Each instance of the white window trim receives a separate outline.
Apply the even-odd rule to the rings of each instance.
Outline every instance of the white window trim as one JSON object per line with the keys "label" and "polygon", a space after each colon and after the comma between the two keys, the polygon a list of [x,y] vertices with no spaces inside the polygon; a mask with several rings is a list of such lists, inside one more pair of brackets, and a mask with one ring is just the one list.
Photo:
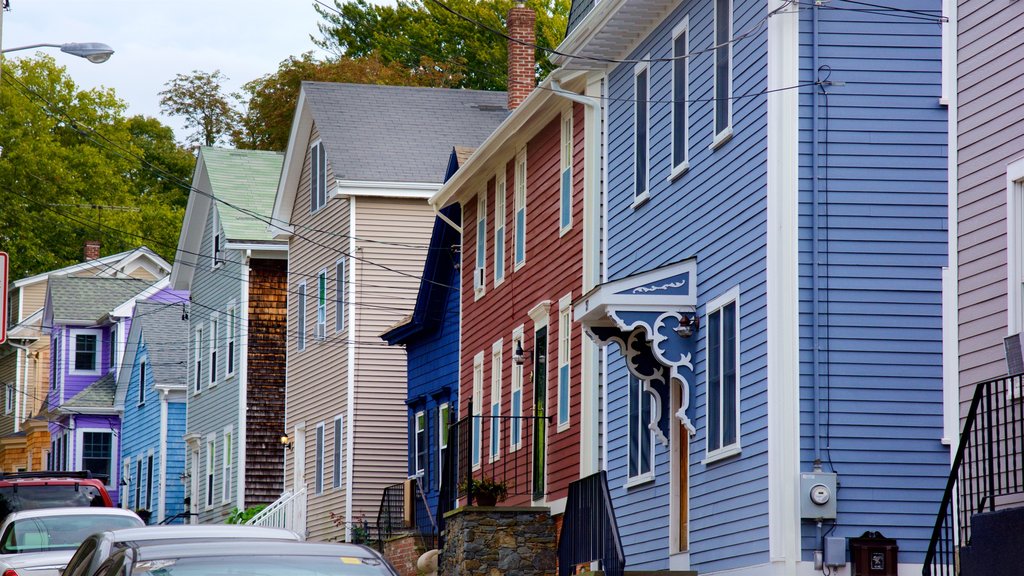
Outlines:
{"label": "white window trim", "polygon": [[304,351],[306,348],[306,338],[305,329],[307,310],[307,286],[304,280],[297,285],[296,294],[296,339],[296,345],[297,351]]}
{"label": "white window trim", "polygon": [[[94,329],[83,329],[77,328],[68,330],[69,337],[68,352],[68,368],[67,373],[70,375],[86,375],[93,376],[102,374],[102,362],[104,357],[103,350],[103,345],[102,330]],[[95,370],[80,370],[76,369],[77,335],[92,335],[96,338],[95,361]]]}
{"label": "white window trim", "polygon": [[475,238],[474,281],[474,300],[478,300],[486,294],[486,276],[487,222],[487,193],[485,187],[484,191],[477,195],[477,211],[476,226],[474,230]]}
{"label": "white window trim", "polygon": [[[510,408],[512,417],[521,417],[513,420],[513,426],[517,421],[519,424],[519,437],[517,441],[510,428],[510,451],[515,451],[522,447],[523,433],[523,427],[524,425],[522,417],[525,403],[525,399],[523,389],[523,382],[524,366],[512,362],[512,379],[510,397]],[[512,333],[512,354],[514,355],[517,342],[525,348],[525,327],[521,324],[514,329]],[[515,407],[512,401],[512,395],[518,390],[520,396],[519,413],[514,412]]]}
{"label": "white window trim", "polygon": [[[518,271],[527,263],[528,217],[528,174],[527,151],[525,147],[517,152],[514,167],[515,180],[513,222],[514,220],[513,255],[513,272]],[[523,213],[523,251],[523,258],[520,262],[516,260],[516,250],[519,234],[519,224],[517,215],[521,203]],[[521,186],[522,194],[518,193]],[[522,169],[520,175],[520,165]]]}
{"label": "white window trim", "polygon": [[5,414],[10,414],[13,412],[14,398],[14,384],[9,383],[4,385],[5,391]]}
{"label": "white window trim", "polygon": [[[451,408],[450,403],[446,402],[439,405],[438,408],[438,470],[443,470],[443,453],[448,449],[447,436],[447,427],[442,425],[442,422],[446,422],[451,423]],[[447,411],[447,419],[441,418],[441,413]],[[441,474],[438,474],[439,481],[438,483],[440,486],[441,478]]]}
{"label": "white window trim", "polygon": [[[634,67],[632,83],[634,106],[633,131],[634,156],[633,171],[633,201],[631,207],[635,209],[646,203],[650,196],[650,174],[651,156],[650,152],[651,126],[650,102],[651,98],[651,73],[649,64],[650,54],[646,54],[642,62],[637,63]],[[641,148],[640,136],[637,128],[641,110],[646,118],[645,140],[642,144],[646,160],[643,178],[644,186],[643,191],[639,193],[636,184],[638,176],[637,171],[637,166]],[[646,95],[642,103],[637,92],[637,81],[639,74],[646,72]]]}
{"label": "white window trim", "polygon": [[[627,417],[627,451],[625,488],[632,488],[653,481],[656,477],[657,466],[656,459],[656,447],[657,441],[654,431],[647,427],[645,432],[649,435],[650,457],[650,470],[633,476],[629,476],[629,465],[632,448],[631,439],[634,423],[632,417]],[[630,403],[638,400],[633,397],[631,389],[633,379],[637,379],[639,386],[639,395],[650,394],[649,390],[650,386],[648,381],[639,379],[632,375],[627,375],[628,400],[627,405],[627,416]],[[655,403],[651,398],[651,408],[653,409]],[[641,402],[640,409],[643,406]]]}
{"label": "white window trim", "polygon": [[332,464],[332,488],[339,489],[343,486],[344,462],[343,458],[344,442],[344,420],[341,414],[334,416],[333,423],[334,440],[332,445],[334,449]]}
{"label": "white window trim", "polygon": [[[501,456],[501,408],[503,372],[502,368],[503,358],[503,338],[492,344],[491,355],[491,378],[490,401],[488,405],[488,414],[490,425],[490,430],[488,446],[489,462],[493,463],[499,460]],[[496,407],[499,418],[492,418]],[[492,443],[496,440],[496,450],[492,450]]]}
{"label": "white window trim", "polygon": [[216,206],[211,207],[211,242],[210,246],[211,254],[211,268],[214,269],[221,267],[223,262],[219,255],[224,249],[223,242],[223,238],[220,232],[220,228],[219,215]]}
{"label": "white window trim", "polygon": [[[573,170],[574,148],[574,126],[573,107],[571,104],[562,112],[560,124],[560,159],[559,182],[559,237],[563,236],[571,230],[573,225],[573,179],[575,175]],[[569,172],[568,204],[563,203],[562,176],[567,168]],[[563,226],[563,221],[567,215],[569,222]]]}
{"label": "white window trim", "polygon": [[[329,196],[327,190],[327,169],[326,152],[324,149],[324,159],[323,166],[319,168],[323,171],[322,175],[317,173],[313,151],[318,147],[323,147],[322,140],[318,138],[309,145],[310,175],[310,186],[309,191],[311,195],[311,207],[310,214],[315,214],[321,211],[326,205]],[[323,184],[323,203],[319,203],[319,195],[316,195],[314,190],[315,180],[322,180]],[[316,196],[317,204],[315,208],[312,205],[313,196]]]}
{"label": "white window trim", "polygon": [[[105,486],[108,490],[114,489],[118,484],[116,460],[120,452],[118,441],[118,436],[112,428],[77,428],[75,431],[75,446],[78,448],[75,452],[75,470],[83,470],[84,448],[83,438],[85,432],[102,433],[109,434],[111,439],[110,471],[110,475]],[[67,434],[65,434],[64,460],[68,461],[68,454],[73,448],[66,443]]]}
{"label": "white window trim", "polygon": [[[326,340],[327,311],[327,307],[329,299],[328,278],[328,271],[326,267],[317,274],[316,317],[314,336],[314,340]],[[322,278],[323,286],[323,297],[322,302],[320,288]]]}
{"label": "white window trim", "polygon": [[683,97],[686,102],[686,114],[682,121],[683,139],[683,157],[680,163],[675,163],[674,135],[676,128],[676,109],[674,104],[671,109],[672,149],[669,158],[672,166],[668,179],[671,183],[689,170],[689,118],[690,108],[689,104],[690,66],[689,58],[678,58],[674,51],[676,42],[679,36],[685,34],[684,53],[689,56],[690,48],[689,18],[687,14],[672,32],[673,67],[671,71],[671,93],[674,101],[676,93],[676,81],[675,66],[684,66],[683,91]]}
{"label": "white window trim", "polygon": [[139,371],[139,389],[137,406],[144,406],[146,402],[146,384],[145,380],[147,371],[146,367],[148,362],[148,356],[144,356],[138,361]]}
{"label": "white window trim", "polygon": [[[483,458],[483,431],[481,414],[482,404],[483,371],[484,355],[483,350],[474,356],[473,365],[472,400],[473,408],[471,414],[473,420],[471,423],[471,438],[473,442],[470,448],[470,454],[472,470],[479,470],[482,464]],[[480,433],[476,438],[472,438],[477,426],[479,426]],[[477,457],[474,462],[474,449],[477,449]]]}
{"label": "white window trim", "polygon": [[236,334],[238,323],[238,309],[235,300],[230,300],[227,306],[225,314],[225,346],[224,350],[225,364],[225,381],[235,376],[238,370],[238,364],[237,360],[238,352],[238,346]]}
{"label": "white window trim", "polygon": [[143,456],[139,455],[136,459],[135,472],[136,470],[136,480],[133,492],[134,509],[138,509],[142,508],[141,502],[142,500],[143,472],[144,469],[143,464]]}
{"label": "white window trim", "polygon": [[[742,318],[741,311],[740,289],[738,284],[707,303],[703,320],[703,325],[708,326],[708,316],[734,301],[736,308],[736,350],[735,355],[736,367],[736,399],[735,406],[736,442],[709,452],[708,448],[708,438],[705,429],[705,457],[702,461],[702,464],[712,463],[741,453],[742,447],[741,423],[740,419],[741,413],[741,363],[740,359]],[[705,370],[705,391],[707,392],[709,384],[707,380],[707,370]],[[708,336],[706,334],[705,339],[705,350]],[[711,416],[706,414],[706,421]]]}
{"label": "white window trim", "polygon": [[347,284],[347,280],[346,276],[347,270],[347,262],[345,258],[340,258],[335,263],[336,282],[335,295],[335,333],[341,333],[345,331],[346,327],[346,321],[345,288]]}
{"label": "white window trim", "polygon": [[234,443],[233,426],[228,424],[223,430],[222,442],[223,448],[221,455],[221,467],[222,477],[221,481],[222,493],[222,503],[227,504],[232,501],[233,483],[233,469],[234,465],[233,450]]}
{"label": "white window trim", "polygon": [[[414,476],[421,478],[425,475],[426,461],[429,460],[429,440],[427,440],[426,455],[421,469],[419,459],[420,450],[419,441],[421,429],[426,439],[428,433],[426,419],[426,414],[424,410],[420,410],[414,414],[413,425],[413,442],[414,446],[413,457],[413,464],[415,469]],[[421,418],[424,427],[420,428]]]}
{"label": "white window trim", "polygon": [[215,500],[212,488],[216,486],[216,437],[215,433],[210,433],[206,439],[206,473],[203,478],[204,492],[204,510],[209,510],[213,509]]}
{"label": "white window trim", "polygon": [[121,485],[122,487],[120,496],[121,504],[121,508],[126,509],[129,507],[129,500],[128,495],[132,487],[131,478],[131,456],[125,456],[122,461],[121,477],[125,480]]}
{"label": "white window trim", "polygon": [[[506,231],[507,207],[507,182],[504,163],[495,176],[495,216],[494,239],[494,265],[493,284],[495,288],[503,283],[507,272],[504,258],[507,251],[508,240]],[[498,241],[499,231],[502,236],[501,252],[498,249],[499,245]]]}
{"label": "white window trim", "polygon": [[209,349],[208,358],[209,364],[207,372],[208,378],[208,384],[211,388],[216,386],[218,382],[217,376],[218,374],[218,364],[219,349],[217,343],[220,324],[219,312],[212,312],[210,316],[209,327],[210,336],[209,341]]}
{"label": "white window trim", "polygon": [[[713,51],[712,68],[713,110],[711,126],[714,134],[710,149],[715,150],[731,139],[733,132],[732,114],[733,110],[733,76],[735,64],[733,49],[733,43],[729,42],[728,47],[729,59],[727,95],[724,102],[727,107],[727,116],[726,127],[720,131],[716,130],[716,122],[718,102],[717,93],[717,76],[715,72],[717,63],[717,49]],[[734,7],[733,0],[723,0],[729,3],[729,24],[726,38],[731,39],[733,35],[734,20]],[[712,38],[712,44],[716,42],[718,15],[718,0],[714,0],[713,5]]]}
{"label": "white window trim", "polygon": [[[314,434],[314,493],[317,495],[323,494],[325,486],[324,483],[326,463],[326,431],[325,422],[321,421],[316,426]],[[317,458],[317,452],[319,452],[319,461]]]}
{"label": "white window trim", "polygon": [[1008,299],[1007,314],[1008,336],[1024,331],[1024,282],[1024,232],[1021,228],[1024,224],[1024,157],[1008,164],[1006,169],[1007,177],[1006,185],[1007,195],[1007,248],[1007,265]]}
{"label": "white window trim", "polygon": [[[572,296],[570,292],[559,299],[558,336],[559,340],[558,363],[558,378],[556,395],[557,401],[556,424],[557,422],[556,432],[561,432],[570,428],[572,420],[572,408],[571,404],[572,390],[572,358],[571,354],[572,346],[572,317],[571,308]],[[567,383],[566,396],[562,397],[561,376],[561,370],[563,366],[567,366]],[[565,421],[561,421],[561,411],[563,402],[569,404]],[[563,347],[568,348],[563,351]]]}
{"label": "white window trim", "polygon": [[193,395],[199,395],[205,387],[202,385],[203,379],[203,359],[206,353],[202,348],[204,328],[201,323],[194,329],[193,362],[191,368],[193,383]]}

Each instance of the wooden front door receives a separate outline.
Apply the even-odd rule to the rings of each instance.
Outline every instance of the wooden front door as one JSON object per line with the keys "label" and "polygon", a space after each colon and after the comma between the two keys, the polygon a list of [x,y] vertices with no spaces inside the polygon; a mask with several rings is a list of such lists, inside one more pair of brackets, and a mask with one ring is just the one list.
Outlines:
{"label": "wooden front door", "polygon": [[534,351],[533,398],[534,411],[533,432],[534,443],[533,450],[533,500],[538,501],[544,499],[546,484],[546,427],[547,394],[547,326],[537,328],[535,335]]}

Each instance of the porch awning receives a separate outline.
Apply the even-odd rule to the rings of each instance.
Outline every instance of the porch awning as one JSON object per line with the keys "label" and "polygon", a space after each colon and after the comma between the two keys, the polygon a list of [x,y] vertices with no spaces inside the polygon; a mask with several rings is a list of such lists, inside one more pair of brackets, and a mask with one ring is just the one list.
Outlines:
{"label": "porch awning", "polygon": [[617,343],[630,373],[645,383],[646,390],[652,394],[657,418],[650,426],[662,443],[668,445],[671,417],[671,386],[678,386],[680,391],[680,406],[674,415],[691,433],[695,433],[689,401],[695,381],[692,360],[697,338],[696,258],[692,258],[596,286],[574,304],[574,316],[584,327],[589,336],[600,345]]}

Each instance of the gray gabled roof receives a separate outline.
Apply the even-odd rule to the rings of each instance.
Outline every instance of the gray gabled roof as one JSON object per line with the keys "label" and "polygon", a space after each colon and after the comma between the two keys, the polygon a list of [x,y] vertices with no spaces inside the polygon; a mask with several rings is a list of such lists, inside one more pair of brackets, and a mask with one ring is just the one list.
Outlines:
{"label": "gray gabled roof", "polygon": [[144,280],[120,278],[102,278],[58,276],[51,279],[48,285],[48,303],[51,307],[51,312],[47,317],[55,322],[64,323],[79,321],[85,323],[98,323],[113,309],[134,297],[153,284]]}
{"label": "gray gabled roof", "polygon": [[61,410],[72,412],[77,409],[113,408],[116,389],[115,377],[113,373],[109,373],[88,386],[66,402],[60,406]]}
{"label": "gray gabled roof", "polygon": [[188,347],[183,344],[189,341],[189,320],[182,320],[182,305],[146,301],[137,303],[133,323],[139,322],[142,342],[146,345],[149,368],[157,384],[170,386],[175,385],[186,386],[188,373],[185,360],[187,354],[183,351]]}
{"label": "gray gabled roof", "polygon": [[472,90],[310,82],[304,82],[302,86],[311,114],[325,148],[328,160],[336,181],[442,183],[452,145],[479,146],[508,115],[506,93]]}

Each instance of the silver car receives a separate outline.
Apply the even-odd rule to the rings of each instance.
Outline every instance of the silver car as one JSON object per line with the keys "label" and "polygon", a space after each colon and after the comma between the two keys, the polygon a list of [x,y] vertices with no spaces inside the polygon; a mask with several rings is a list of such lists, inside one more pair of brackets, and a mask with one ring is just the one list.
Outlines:
{"label": "silver car", "polygon": [[56,576],[72,556],[81,542],[94,532],[104,530],[141,527],[145,524],[134,512],[115,508],[93,507],[27,509],[9,514],[0,527],[0,574],[12,570],[20,576]]}
{"label": "silver car", "polygon": [[99,566],[111,556],[126,548],[175,543],[204,542],[241,539],[298,541],[302,538],[296,533],[286,529],[233,525],[168,525],[105,531],[93,534],[84,540],[62,571],[62,576],[89,576],[96,572]]}
{"label": "silver car", "polygon": [[236,540],[228,542],[210,542],[124,548],[102,564],[94,576],[309,576],[399,576],[392,566],[375,551],[364,546],[352,544],[328,544],[304,542],[267,541],[259,542]]}

